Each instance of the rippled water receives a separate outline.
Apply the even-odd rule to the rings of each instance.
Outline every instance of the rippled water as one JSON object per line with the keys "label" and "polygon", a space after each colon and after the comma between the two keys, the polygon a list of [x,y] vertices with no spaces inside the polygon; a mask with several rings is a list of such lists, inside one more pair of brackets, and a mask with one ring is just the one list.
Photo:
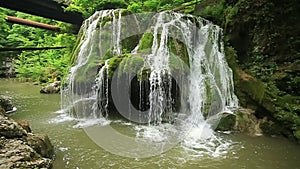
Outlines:
{"label": "rippled water", "polygon": [[[236,135],[216,134],[226,145],[215,143],[221,145],[218,147],[226,146],[227,148],[222,150],[218,156],[207,155],[204,151],[200,151],[201,147],[189,149],[181,144],[161,155],[148,158],[137,159],[121,157],[110,153],[97,146],[85,133],[83,129],[78,128],[74,128],[75,123],[59,112],[60,104],[60,95],[43,95],[39,93],[40,87],[11,80],[0,79],[0,94],[8,95],[12,97],[18,111],[10,116],[15,119],[25,119],[29,120],[33,132],[48,134],[55,148],[56,155],[54,163],[54,169],[75,168],[89,169],[93,168],[97,169],[102,168],[143,168],[147,169],[166,168],[178,168],[191,169],[195,168],[222,169],[258,168],[267,169],[279,168],[286,169],[295,169],[300,168],[300,146],[293,143],[283,138],[257,137],[251,137],[244,135]],[[129,135],[133,133],[132,129],[137,128],[128,123],[120,121],[111,122],[112,127],[122,133]]]}

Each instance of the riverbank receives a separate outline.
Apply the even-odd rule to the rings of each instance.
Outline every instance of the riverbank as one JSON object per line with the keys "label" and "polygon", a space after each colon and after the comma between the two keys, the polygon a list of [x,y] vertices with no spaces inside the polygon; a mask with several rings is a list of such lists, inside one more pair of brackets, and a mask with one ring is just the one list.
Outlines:
{"label": "riverbank", "polygon": [[10,111],[10,108],[14,106],[8,105],[9,101],[4,102],[6,97],[0,95],[1,103],[7,103],[0,105],[0,160],[0,168],[52,168],[53,162],[53,154],[54,156],[53,146],[50,141],[47,135],[41,134],[32,134],[28,121],[22,120],[16,121],[10,118],[5,115],[7,111]]}

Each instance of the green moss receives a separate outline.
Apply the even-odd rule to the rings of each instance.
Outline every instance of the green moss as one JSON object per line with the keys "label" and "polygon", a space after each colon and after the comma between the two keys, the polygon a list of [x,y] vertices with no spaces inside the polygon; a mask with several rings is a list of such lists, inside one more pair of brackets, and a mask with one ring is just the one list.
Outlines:
{"label": "green moss", "polygon": [[75,47],[72,52],[71,54],[70,61],[70,66],[74,65],[76,60],[81,46],[83,42],[82,39],[83,33],[81,30],[78,34],[76,44],[75,42]]}
{"label": "green moss", "polygon": [[263,133],[270,135],[279,135],[283,132],[283,128],[279,125],[277,124],[279,123],[275,123],[271,121],[267,121],[269,122],[265,122],[261,124],[260,125],[261,130],[262,128]]}
{"label": "green moss", "polygon": [[150,53],[153,41],[153,37],[154,38],[152,33],[144,33],[141,39],[140,45],[138,51],[142,53]]}
{"label": "green moss", "polygon": [[125,53],[130,52],[138,45],[139,41],[140,35],[135,35],[128,37],[124,39],[123,38],[121,42],[122,48],[122,53]]}
{"label": "green moss", "polygon": [[111,24],[113,19],[112,15],[107,15],[109,16],[104,17],[101,19],[99,21],[97,25],[97,27],[99,27],[102,26],[100,27],[108,26],[108,24]]}
{"label": "green moss", "polygon": [[[125,54],[123,54],[119,56],[115,56],[111,58],[110,59],[108,63],[109,65],[109,77],[111,78],[115,72],[116,71],[118,71],[118,76],[121,76],[123,74],[137,73],[143,66],[144,65],[144,61],[142,57],[139,55]],[[104,60],[103,62],[105,62]]]}
{"label": "green moss", "polygon": [[127,55],[127,56],[123,58],[123,59],[119,65],[118,74],[119,76],[123,74],[127,74],[136,73],[143,67],[144,63],[144,62],[143,58],[139,55]]}
{"label": "green moss", "polygon": [[176,55],[175,55],[172,53],[171,52],[169,59],[169,66],[171,70],[172,75],[173,74],[180,73],[184,73],[185,69],[188,69],[187,65],[185,64],[181,58]]}
{"label": "green moss", "polygon": [[126,9],[121,9],[122,11],[121,10],[121,15],[124,16],[132,14],[132,12],[130,10]]}
{"label": "green moss", "polygon": [[108,62],[109,66],[109,77],[112,77],[115,71],[118,67],[123,58],[121,57],[115,57],[111,58]]}
{"label": "green moss", "polygon": [[242,90],[247,92],[253,100],[257,101],[257,103],[262,103],[262,101],[264,97],[266,90],[266,85],[260,81],[256,79],[252,78],[247,79],[249,80],[245,80],[241,82],[240,86],[242,89]]}
{"label": "green moss", "polygon": [[297,140],[300,141],[300,130],[296,130],[298,131],[294,131],[294,135]]}
{"label": "green moss", "polygon": [[238,111],[236,114],[236,117],[240,127],[241,126],[243,127],[241,128],[246,128],[247,127],[247,123],[248,123],[250,119],[249,120],[249,115],[246,113]]}
{"label": "green moss", "polygon": [[[186,46],[183,42],[179,41],[178,40],[174,38],[170,38],[168,41],[168,46],[171,53],[171,57],[172,55],[176,55],[178,59],[179,57],[189,68],[189,57],[188,52]],[[175,61],[174,58],[171,58],[171,60]]]}
{"label": "green moss", "polygon": [[111,49],[107,51],[104,56],[102,60],[104,64],[105,60],[112,58],[114,55],[114,53],[112,49]]}
{"label": "green moss", "polygon": [[76,71],[80,73],[77,73],[75,78],[77,82],[83,82],[88,81],[94,79],[97,73],[97,71],[99,66],[97,63],[91,62],[93,63],[88,63],[88,65],[80,68]]}
{"label": "green moss", "polygon": [[219,123],[216,129],[222,131],[226,131],[233,130],[234,127],[236,122],[236,116],[231,114],[221,118]]}
{"label": "green moss", "polygon": [[230,68],[232,69],[233,73],[234,79],[237,80],[237,75],[238,67],[239,67],[237,63],[237,58],[238,58],[236,50],[232,47],[231,46],[227,46],[226,48],[225,46],[225,54],[227,62]]}
{"label": "green moss", "polygon": [[129,57],[127,57],[127,61],[125,66],[123,72],[132,73],[136,73],[136,71],[142,68],[144,64],[144,61],[142,57],[138,55],[133,55]]}
{"label": "green moss", "polygon": [[148,67],[146,68],[144,68],[138,72],[137,76],[139,81],[147,81],[149,78],[151,73],[151,69]]}

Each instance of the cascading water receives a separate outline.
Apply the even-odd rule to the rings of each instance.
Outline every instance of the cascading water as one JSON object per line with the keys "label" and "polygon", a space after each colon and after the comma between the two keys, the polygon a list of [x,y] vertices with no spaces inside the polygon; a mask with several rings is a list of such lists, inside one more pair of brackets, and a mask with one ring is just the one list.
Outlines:
{"label": "cascading water", "polygon": [[[124,15],[122,10],[104,10],[96,13],[83,23],[80,33],[81,37],[75,63],[70,72],[65,89],[62,93],[62,106],[76,119],[82,123],[76,126],[82,127],[95,124],[86,122],[91,120],[101,125],[106,125],[113,111],[119,110],[117,103],[127,104],[125,108],[129,115],[124,117],[138,123],[147,123],[143,125],[136,124],[136,137],[141,137],[160,142],[168,138],[163,130],[168,130],[171,134],[175,130],[185,131],[185,138],[182,143],[188,150],[203,149],[217,153],[225,144],[213,134],[214,125],[218,123],[222,113],[238,106],[238,102],[233,90],[232,73],[225,60],[222,38],[222,31],[219,27],[204,19],[168,11],[145,16],[139,15]],[[129,84],[119,84],[121,77],[126,75],[128,81],[134,80],[129,72],[116,74],[116,63],[122,64],[125,59],[138,55],[143,59],[143,63],[135,74],[140,74],[138,92],[134,97],[138,97],[139,111],[138,120],[131,119],[134,108],[130,99],[123,101],[121,95],[123,95],[121,88]],[[115,98],[113,94],[115,89],[121,97]],[[174,103],[180,104],[178,111],[174,109]],[[118,84],[114,85],[114,77],[119,78]],[[210,140],[210,146],[205,146],[205,141]],[[148,107],[148,111],[144,111],[142,107]],[[148,71],[148,75],[142,73]],[[179,96],[173,93],[180,93]],[[116,106],[116,110],[111,107]]]}

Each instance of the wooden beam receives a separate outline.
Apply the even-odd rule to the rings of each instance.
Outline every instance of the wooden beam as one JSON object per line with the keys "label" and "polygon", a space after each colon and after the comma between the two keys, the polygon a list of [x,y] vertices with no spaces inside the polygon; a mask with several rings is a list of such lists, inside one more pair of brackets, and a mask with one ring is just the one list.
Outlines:
{"label": "wooden beam", "polygon": [[48,24],[37,22],[26,19],[24,19],[12,16],[7,16],[7,21],[9,22],[25,25],[39,28],[55,31],[60,31],[61,29],[59,27]]}
{"label": "wooden beam", "polygon": [[49,50],[54,49],[54,50],[66,48],[65,46],[60,46],[58,47],[25,47],[9,48],[0,48],[0,52],[9,51],[20,51],[35,50]]}

